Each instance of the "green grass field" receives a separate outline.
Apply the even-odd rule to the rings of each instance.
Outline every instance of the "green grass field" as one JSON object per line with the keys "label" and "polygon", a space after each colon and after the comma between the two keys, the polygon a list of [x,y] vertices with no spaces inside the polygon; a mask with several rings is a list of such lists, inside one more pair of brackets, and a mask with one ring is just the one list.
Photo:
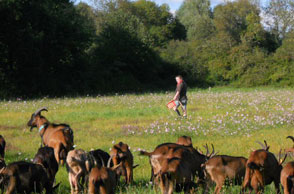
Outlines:
{"label": "green grass field", "polygon": [[[31,133],[26,124],[33,112],[37,109],[44,106],[48,107],[49,112],[42,113],[49,121],[57,123],[68,123],[74,131],[74,135],[76,148],[81,148],[87,151],[100,148],[108,152],[112,145],[121,141],[127,143],[130,147],[135,159],[135,164],[141,164],[134,171],[135,184],[126,188],[120,186],[116,193],[156,193],[149,184],[150,168],[148,158],[138,155],[140,149],[151,151],[158,145],[165,142],[175,142],[179,136],[188,135],[192,137],[193,145],[203,149],[202,145],[213,143],[219,154],[248,157],[251,150],[261,148],[255,141],[267,140],[271,152],[278,153],[281,148],[292,147],[293,143],[285,136],[294,135],[294,89],[288,88],[284,89],[270,88],[239,89],[225,88],[213,88],[205,90],[190,89],[188,93],[188,118],[184,119],[178,118],[174,112],[168,110],[165,105],[173,97],[173,93],[167,92],[136,95],[123,95],[71,98],[44,99],[24,101],[20,99],[16,101],[0,101],[0,132],[5,138],[7,143],[6,156],[6,163],[22,160],[32,160],[40,145],[40,137],[36,128]],[[65,167],[61,167],[57,175],[57,182],[62,182],[58,193],[70,193],[67,173]],[[223,193],[239,193],[239,186],[225,188]],[[274,193],[273,185],[266,186],[266,193]],[[287,161],[293,160],[288,157]]]}

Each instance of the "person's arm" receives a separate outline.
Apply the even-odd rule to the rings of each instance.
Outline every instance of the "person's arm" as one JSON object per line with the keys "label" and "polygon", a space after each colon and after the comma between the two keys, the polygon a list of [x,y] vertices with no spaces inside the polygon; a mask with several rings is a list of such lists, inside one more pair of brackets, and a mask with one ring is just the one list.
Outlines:
{"label": "person's arm", "polygon": [[179,96],[183,86],[182,82],[181,84],[177,85],[176,93],[173,99],[174,100],[179,99]]}
{"label": "person's arm", "polygon": [[174,100],[178,99],[178,98],[180,94],[180,93],[181,92],[177,91],[173,99]]}

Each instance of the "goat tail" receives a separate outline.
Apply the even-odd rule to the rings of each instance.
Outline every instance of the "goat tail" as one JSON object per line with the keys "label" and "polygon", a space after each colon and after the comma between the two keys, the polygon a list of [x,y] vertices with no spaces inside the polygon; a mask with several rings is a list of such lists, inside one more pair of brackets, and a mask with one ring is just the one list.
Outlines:
{"label": "goat tail", "polygon": [[60,160],[62,160],[66,161],[67,155],[67,151],[64,145],[62,143],[61,145],[59,155]]}
{"label": "goat tail", "polygon": [[74,139],[73,130],[69,127],[71,126],[66,125],[62,130],[64,135],[68,140],[69,138],[69,140],[71,143],[72,144],[71,149],[75,149],[73,147]]}
{"label": "goat tail", "polygon": [[99,179],[95,181],[94,179],[92,182],[94,187],[95,193],[100,193],[100,189],[104,189],[103,188],[104,183],[102,179]]}
{"label": "goat tail", "polygon": [[140,151],[139,155],[144,156],[150,156],[148,157],[152,156],[153,153],[152,152]]}
{"label": "goat tail", "polygon": [[287,184],[288,190],[290,193],[294,193],[294,176],[288,176],[287,179]]}

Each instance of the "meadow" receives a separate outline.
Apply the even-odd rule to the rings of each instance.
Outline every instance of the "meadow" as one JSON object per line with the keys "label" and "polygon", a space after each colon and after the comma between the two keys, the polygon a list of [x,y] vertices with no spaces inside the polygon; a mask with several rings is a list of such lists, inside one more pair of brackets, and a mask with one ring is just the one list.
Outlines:
{"label": "meadow", "polygon": [[[158,145],[165,142],[175,142],[179,136],[187,135],[192,137],[194,147],[204,150],[203,144],[214,144],[215,150],[221,154],[248,157],[251,150],[261,148],[255,141],[261,141],[266,140],[270,146],[270,151],[276,154],[282,149],[294,146],[292,141],[285,138],[289,135],[294,135],[294,88],[253,88],[247,89],[214,88],[205,90],[193,89],[188,90],[188,118],[178,118],[175,113],[167,109],[165,105],[173,96],[173,92],[137,94],[117,94],[110,96],[93,96],[73,98],[44,98],[36,100],[27,100],[17,99],[13,101],[4,100],[0,102],[0,134],[4,136],[7,142],[6,157],[6,163],[22,160],[31,161],[38,149],[41,140],[36,128],[31,133],[26,124],[35,110],[44,106],[48,107],[48,112],[42,113],[50,122],[70,124],[74,132],[74,140],[76,147],[86,150],[102,149],[108,152],[112,145],[121,141],[128,144],[134,156],[135,164],[141,165],[134,170],[134,184],[128,187],[119,187],[116,193],[156,193],[149,182],[150,174],[150,166],[147,158],[138,154],[140,150],[152,151]],[[68,181],[68,176],[65,167],[61,167],[57,175],[57,182],[62,182],[57,193],[69,193],[70,189]],[[240,186],[224,188],[224,193],[239,193]],[[266,186],[266,193],[274,193],[273,185]],[[287,162],[294,158],[288,157]]]}

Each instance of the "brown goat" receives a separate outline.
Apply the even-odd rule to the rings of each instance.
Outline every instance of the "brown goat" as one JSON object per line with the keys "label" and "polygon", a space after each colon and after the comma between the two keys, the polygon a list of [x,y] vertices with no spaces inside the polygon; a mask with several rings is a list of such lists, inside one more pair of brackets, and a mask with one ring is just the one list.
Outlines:
{"label": "brown goat", "polygon": [[41,147],[43,148],[39,148],[33,160],[33,163],[42,165],[46,170],[47,175],[52,184],[52,186],[55,180],[55,176],[57,172],[59,167],[54,155],[54,151],[53,148],[49,147]]}
{"label": "brown goat", "polygon": [[[154,181],[154,173],[159,171],[161,167],[161,165],[156,166],[152,164],[152,158],[167,157],[165,158],[182,157],[177,153],[180,153],[185,150],[189,152],[193,157],[193,163],[192,161],[193,166],[191,169],[194,176],[196,175],[199,177],[199,181],[200,183],[204,183],[204,174],[203,170],[201,166],[204,163],[211,157],[215,154],[213,145],[213,150],[210,154],[207,144],[205,147],[207,151],[205,155],[201,153],[196,149],[192,147],[183,146],[175,143],[165,143],[156,147],[154,151],[152,152],[141,151],[140,154],[141,155],[149,156],[150,160],[151,168],[151,177],[150,181]],[[174,149],[178,151],[169,151]]]}
{"label": "brown goat", "polygon": [[236,157],[224,155],[218,155],[209,159],[203,166],[205,169],[205,173],[208,180],[216,183],[216,187],[214,193],[220,193],[221,189],[224,184],[226,179],[228,179],[231,183],[239,185],[241,185],[245,175],[245,172],[247,159],[243,157]]}
{"label": "brown goat", "polygon": [[279,185],[280,181],[280,175],[282,168],[282,164],[285,160],[287,155],[286,154],[283,160],[281,160],[281,156],[279,153],[279,159],[277,160],[273,153],[270,152],[264,149],[259,149],[261,150],[252,151],[247,161],[246,166],[246,171],[244,180],[242,185],[242,189],[243,193],[249,186],[250,189],[254,189],[256,193],[262,193],[264,189],[264,186],[269,184],[272,182],[274,182],[277,193],[280,193]]}
{"label": "brown goat", "polygon": [[177,192],[179,192],[184,188],[185,193],[190,193],[192,190],[192,186],[194,185],[193,181],[195,176],[193,168],[194,168],[193,163],[194,158],[189,150],[173,148],[175,149],[169,149],[169,153],[165,156],[159,155],[155,156],[151,156],[151,163],[154,168],[155,182],[157,186],[158,184],[163,194],[169,194],[173,193],[175,187]]}
{"label": "brown goat", "polygon": [[55,157],[57,162],[62,164],[65,162],[67,153],[71,150],[73,149],[73,132],[69,125],[65,124],[57,124],[51,123],[43,116],[41,114],[42,111],[49,111],[45,108],[42,108],[33,113],[27,125],[30,127],[30,132],[35,127],[39,128],[39,133],[41,137],[42,141],[42,142],[45,146],[52,147],[54,150]]}
{"label": "brown goat", "polygon": [[121,142],[119,142],[119,143],[113,146],[110,152],[110,155],[112,159],[114,166],[119,165],[117,164],[122,163],[122,167],[124,172],[121,174],[125,176],[125,180],[126,184],[129,184],[133,182],[133,169],[138,166],[133,166],[133,156],[129,149],[129,147],[128,145]]}
{"label": "brown goat", "polygon": [[46,194],[51,194],[55,188],[52,187],[52,183],[47,175],[46,170],[42,165],[36,164],[20,161],[21,162],[16,162],[12,163],[1,169],[0,170],[0,186],[2,183],[5,188],[7,194],[21,193],[25,194],[34,192],[39,193],[41,193],[44,189],[46,190]]}
{"label": "brown goat", "polygon": [[280,180],[282,185],[284,189],[284,194],[294,194],[294,161],[287,163],[284,167],[281,172],[281,178]]}
{"label": "brown goat", "polygon": [[189,147],[193,147],[192,142],[192,141],[191,137],[187,136],[182,136],[178,138],[177,143],[177,144]]}
{"label": "brown goat", "polygon": [[95,159],[89,155],[83,150],[81,149],[77,149],[79,150],[72,150],[68,153],[66,163],[67,170],[69,175],[69,180],[71,188],[71,194],[80,193],[78,192],[82,191],[83,185],[85,183],[87,175],[89,174],[91,170],[95,165]]}
{"label": "brown goat", "polygon": [[5,153],[5,149],[6,143],[4,138],[1,134],[0,137],[0,160],[1,158],[4,159]]}
{"label": "brown goat", "polygon": [[113,194],[115,193],[115,189],[118,181],[119,176],[117,174],[118,168],[122,168],[122,162],[118,165],[111,167],[110,166],[111,157],[108,163],[106,168],[105,166],[99,167],[97,166],[91,169],[91,171],[89,175],[88,190],[88,194]]}

